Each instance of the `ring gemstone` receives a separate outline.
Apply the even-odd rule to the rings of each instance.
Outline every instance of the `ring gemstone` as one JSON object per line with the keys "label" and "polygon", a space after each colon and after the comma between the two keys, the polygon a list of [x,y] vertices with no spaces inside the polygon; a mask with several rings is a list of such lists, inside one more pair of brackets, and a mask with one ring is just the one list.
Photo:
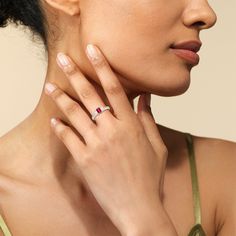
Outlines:
{"label": "ring gemstone", "polygon": [[102,112],[101,108],[97,108],[96,110],[99,114],[100,113]]}

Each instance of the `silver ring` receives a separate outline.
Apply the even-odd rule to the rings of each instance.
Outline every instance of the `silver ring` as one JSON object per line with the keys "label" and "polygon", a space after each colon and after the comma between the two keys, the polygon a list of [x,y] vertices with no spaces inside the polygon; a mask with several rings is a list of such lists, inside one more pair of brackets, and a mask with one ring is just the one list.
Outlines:
{"label": "silver ring", "polygon": [[110,107],[108,106],[104,106],[106,107],[98,107],[92,114],[92,120],[95,120],[97,116],[104,112],[104,111],[109,110],[110,110]]}

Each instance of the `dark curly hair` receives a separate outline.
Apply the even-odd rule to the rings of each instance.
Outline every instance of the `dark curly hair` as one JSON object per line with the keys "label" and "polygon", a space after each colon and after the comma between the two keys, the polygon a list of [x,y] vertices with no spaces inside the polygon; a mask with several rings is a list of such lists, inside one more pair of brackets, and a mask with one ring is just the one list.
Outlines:
{"label": "dark curly hair", "polygon": [[17,25],[22,25],[30,28],[30,29],[33,33],[33,35],[36,35],[40,37],[43,41],[45,45],[47,51],[47,46],[48,44],[47,39],[46,20],[45,16],[40,0],[0,0],[0,27],[5,27],[10,23],[14,23]]}

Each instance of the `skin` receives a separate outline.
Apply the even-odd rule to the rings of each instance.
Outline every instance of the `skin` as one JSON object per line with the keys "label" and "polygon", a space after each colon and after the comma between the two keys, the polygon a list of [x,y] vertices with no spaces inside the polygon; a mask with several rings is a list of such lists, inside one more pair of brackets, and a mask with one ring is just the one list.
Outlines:
{"label": "skin", "polygon": [[[57,41],[50,35],[49,59],[47,73],[45,81],[54,83],[75,100],[88,112],[81,102],[79,97],[56,62],[56,56],[58,52],[63,52],[70,56],[87,79],[94,87],[106,105],[111,105],[99,83],[99,79],[92,65],[86,56],[85,49],[88,42],[98,45],[115,74],[123,86],[131,106],[133,100],[136,96],[145,92],[163,96],[174,96],[184,93],[190,85],[190,74],[192,67],[169,51],[170,44],[199,38],[199,30],[211,28],[216,23],[216,15],[207,2],[202,0],[182,1],[173,0],[169,2],[162,0],[123,1],[69,0],[48,0],[42,3],[47,13],[47,18],[53,30],[60,29],[60,32],[56,31]],[[95,199],[86,183],[80,170],[72,155],[50,126],[50,118],[57,117],[69,125],[71,124],[68,118],[51,98],[42,92],[39,102],[33,112],[23,121],[0,139],[0,166],[1,212],[13,233],[18,236],[29,235],[115,235],[120,235],[119,231]],[[235,194],[232,190],[235,185],[235,172],[232,167],[236,165],[236,144],[232,142],[195,136],[194,140],[202,207],[203,227],[208,235],[234,235],[235,231],[235,204]],[[179,235],[187,235],[194,222],[192,200],[192,191],[186,146],[182,132],[158,125],[160,134],[169,152],[167,161],[163,191],[163,204],[176,230]],[[187,186],[185,188],[180,190],[180,186]],[[223,184],[226,179],[228,184]]]}
{"label": "skin", "polygon": [[[138,105],[138,114],[135,113],[118,79],[114,74],[100,51],[96,48],[96,56],[92,55],[91,60],[98,75],[105,92],[114,112],[107,112],[101,117],[96,119],[96,126],[82,109],[80,105],[76,103],[59,88],[55,85],[47,83],[45,91],[57,104],[68,118],[84,140],[80,140],[73,130],[58,120],[53,120],[52,125],[56,134],[65,144],[72,154],[93,194],[108,216],[120,231],[122,235],[134,235],[151,234],[155,235],[156,229],[163,234],[175,236],[176,233],[161,203],[161,198],[163,194],[163,173],[165,169],[168,152],[161,138],[154,119],[148,107],[150,96],[141,96]],[[64,55],[59,54],[58,63],[68,78],[72,86],[91,114],[95,108],[95,103],[105,105],[96,92],[71,59]],[[88,91],[89,96],[83,96],[84,89]],[[157,228],[151,230],[151,225],[156,225]],[[171,233],[167,234],[166,229]]]}

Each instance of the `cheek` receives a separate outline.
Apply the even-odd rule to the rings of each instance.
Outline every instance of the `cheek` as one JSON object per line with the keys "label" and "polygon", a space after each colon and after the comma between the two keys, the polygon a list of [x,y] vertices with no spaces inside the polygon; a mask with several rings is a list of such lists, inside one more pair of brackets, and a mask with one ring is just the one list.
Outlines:
{"label": "cheek", "polygon": [[173,42],[172,29],[176,21],[177,13],[168,12],[166,6],[157,6],[157,1],[141,1],[131,6],[127,2],[122,8],[120,4],[107,4],[105,0],[103,3],[93,7],[90,12],[88,9],[83,17],[82,31],[81,35],[84,46],[89,42],[92,42],[100,47],[115,72],[119,73],[124,83],[130,81],[126,85],[130,90],[151,91],[155,94],[170,96],[175,93],[180,94],[188,88],[189,84],[189,72],[184,65],[182,61],[176,59],[169,51],[169,47]]}
{"label": "cheek", "polygon": [[[119,52],[128,51],[132,50],[136,52],[149,54],[152,51],[157,51],[167,45],[166,37],[173,21],[167,14],[165,8],[155,0],[126,1],[122,0],[118,1],[117,0],[113,1],[112,0],[106,1],[105,0],[101,3],[96,0],[91,7],[87,6],[85,12],[82,16],[82,24],[81,22],[82,30],[81,35],[84,41],[93,41],[93,42],[103,46],[108,52],[115,51],[115,54],[119,54]],[[107,3],[111,1],[113,3]]]}
{"label": "cheek", "polygon": [[[149,61],[161,59],[168,46],[173,41],[167,40],[167,29],[169,29],[171,25],[169,21],[165,18],[165,14],[157,14],[158,8],[154,8],[154,4],[149,3],[149,7],[137,3],[132,5],[127,3],[122,7],[121,3],[113,4],[107,4],[103,2],[103,3],[90,9],[90,11],[86,8],[86,15],[83,15],[82,28],[81,34],[83,45],[87,44],[88,42],[92,42],[98,45],[113,65],[122,68],[127,67],[127,63],[133,68],[137,69],[137,64],[139,65]],[[142,2],[149,2],[147,1],[139,1]]]}

